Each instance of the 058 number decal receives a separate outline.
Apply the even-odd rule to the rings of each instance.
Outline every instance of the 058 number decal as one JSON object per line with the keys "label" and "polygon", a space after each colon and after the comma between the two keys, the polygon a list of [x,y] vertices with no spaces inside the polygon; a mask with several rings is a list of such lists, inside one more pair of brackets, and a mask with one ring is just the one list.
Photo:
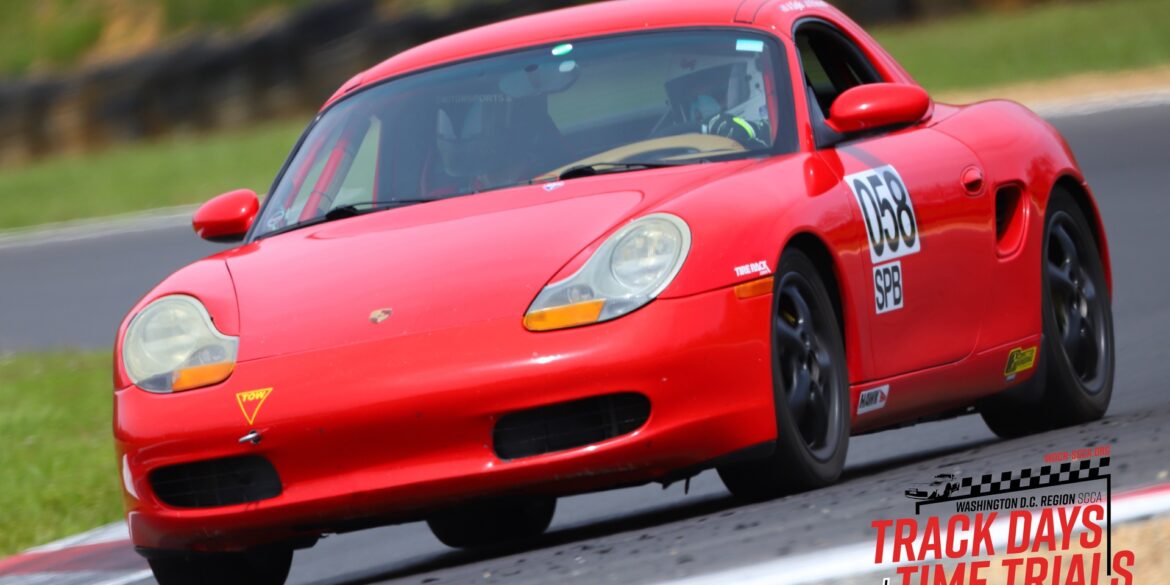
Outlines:
{"label": "058 number decal", "polygon": [[908,189],[895,168],[891,164],[847,176],[845,180],[853,192],[861,210],[867,234],[872,263],[876,265],[916,253],[921,249],[916,215]]}

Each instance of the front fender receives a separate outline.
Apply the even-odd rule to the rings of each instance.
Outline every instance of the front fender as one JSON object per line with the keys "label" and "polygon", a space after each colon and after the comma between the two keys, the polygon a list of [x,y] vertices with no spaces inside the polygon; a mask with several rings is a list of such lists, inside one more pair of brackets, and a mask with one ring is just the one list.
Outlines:
{"label": "front fender", "polygon": [[841,182],[842,170],[834,167],[835,158],[816,153],[800,153],[762,161],[734,175],[696,189],[665,204],[660,210],[678,215],[690,225],[692,232],[691,254],[679,275],[660,297],[678,298],[739,284],[771,275],[776,268],[781,254],[795,240],[813,238],[826,250],[833,276],[837,283],[849,370],[852,378],[862,373],[863,339],[867,338],[865,323],[857,317],[854,307],[865,306],[869,273],[863,263],[868,258],[860,246],[864,235],[851,195]]}

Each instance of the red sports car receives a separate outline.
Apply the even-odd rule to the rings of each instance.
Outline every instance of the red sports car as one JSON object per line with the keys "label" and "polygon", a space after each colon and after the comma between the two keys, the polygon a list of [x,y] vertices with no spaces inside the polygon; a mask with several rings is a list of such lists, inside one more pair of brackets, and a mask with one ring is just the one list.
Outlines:
{"label": "red sports car", "polygon": [[1110,400],[1114,365],[1108,252],[1098,209],[1070,150],[1051,126],[1018,104],[994,101],[961,107],[937,104],[864,30],[819,0],[631,0],[550,12],[466,32],[404,52],[352,78],[328,101],[299,142],[262,205],[250,190],[219,195],[196,213],[193,227],[202,237],[241,245],[181,269],[139,301],[119,330],[115,361],[115,432],[131,537],[161,582],[281,583],[296,548],[312,545],[320,535],[424,519],[443,543],[462,548],[535,537],[549,526],[557,496],[642,483],[676,481],[715,467],[732,493],[749,501],[828,484],[840,475],[850,436],[978,410],[999,435],[1010,436],[1101,418]]}

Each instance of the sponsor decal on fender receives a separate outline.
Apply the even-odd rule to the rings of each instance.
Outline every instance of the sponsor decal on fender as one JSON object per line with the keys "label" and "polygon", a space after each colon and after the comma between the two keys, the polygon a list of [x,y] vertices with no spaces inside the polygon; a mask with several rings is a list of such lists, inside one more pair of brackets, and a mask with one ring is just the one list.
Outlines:
{"label": "sponsor decal on fender", "polygon": [[1009,353],[1005,367],[1004,375],[1009,381],[1014,380],[1018,374],[1035,368],[1038,349],[1037,345],[1027,348],[1018,348],[1014,349]]}
{"label": "sponsor decal on fender", "polygon": [[887,404],[889,393],[889,385],[884,385],[860,392],[857,413],[859,415],[878,410],[884,408]]}
{"label": "sponsor decal on fender", "polygon": [[734,270],[737,277],[741,277],[749,275],[767,276],[772,273],[767,261],[762,260],[749,264],[735,267]]}
{"label": "sponsor decal on fender", "polygon": [[827,6],[827,3],[823,0],[792,0],[781,5],[780,8],[781,12],[796,12],[816,8],[823,8]]}
{"label": "sponsor decal on fender", "polygon": [[249,425],[253,424],[262,406],[273,390],[273,387],[236,393],[235,397],[240,409]]}

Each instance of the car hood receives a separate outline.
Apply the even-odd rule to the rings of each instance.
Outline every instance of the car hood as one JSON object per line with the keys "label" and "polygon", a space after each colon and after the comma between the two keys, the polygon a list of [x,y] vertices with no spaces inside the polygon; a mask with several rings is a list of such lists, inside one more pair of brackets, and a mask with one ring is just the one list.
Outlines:
{"label": "car hood", "polygon": [[265,238],[224,254],[239,301],[240,361],[423,333],[502,318],[513,319],[519,328],[528,305],[547,282],[578,253],[614,227],[660,200],[720,171],[694,168],[657,171],[640,191],[618,189],[631,183],[608,176],[570,182],[556,187],[532,186],[440,201],[361,216]]}

